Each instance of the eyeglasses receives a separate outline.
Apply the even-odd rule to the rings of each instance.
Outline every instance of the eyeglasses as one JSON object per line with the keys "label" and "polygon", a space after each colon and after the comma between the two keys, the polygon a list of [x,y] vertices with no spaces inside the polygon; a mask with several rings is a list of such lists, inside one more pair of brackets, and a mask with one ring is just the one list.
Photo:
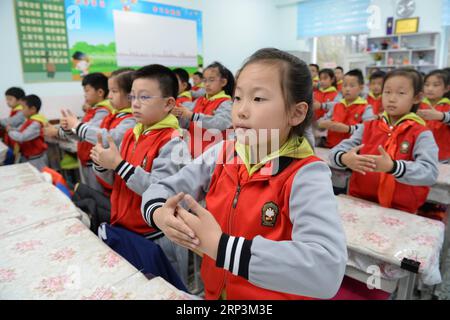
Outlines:
{"label": "eyeglasses", "polygon": [[205,84],[208,83],[212,83],[217,81],[221,79],[219,78],[204,78],[203,81]]}
{"label": "eyeglasses", "polygon": [[127,96],[128,100],[133,103],[134,101],[138,100],[139,102],[144,104],[149,102],[153,99],[160,98],[165,98],[167,97],[156,96],[140,95],[142,96],[131,95],[131,94]]}

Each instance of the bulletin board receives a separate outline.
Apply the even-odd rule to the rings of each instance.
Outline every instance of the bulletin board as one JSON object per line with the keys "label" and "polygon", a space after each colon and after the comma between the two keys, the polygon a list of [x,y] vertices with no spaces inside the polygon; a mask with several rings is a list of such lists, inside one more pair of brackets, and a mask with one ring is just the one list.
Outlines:
{"label": "bulletin board", "polygon": [[102,72],[108,74],[121,67],[131,67],[136,68],[153,63],[157,63],[172,67],[181,67],[193,73],[203,62],[202,11],[138,0],[15,0],[17,27],[25,82],[60,81],[79,81],[84,75],[94,72]]}
{"label": "bulletin board", "polygon": [[19,0],[15,2],[15,11],[20,52],[23,69],[24,82],[35,82],[68,81],[72,81],[71,63],[69,52],[68,40],[65,15],[65,5],[64,0]]}

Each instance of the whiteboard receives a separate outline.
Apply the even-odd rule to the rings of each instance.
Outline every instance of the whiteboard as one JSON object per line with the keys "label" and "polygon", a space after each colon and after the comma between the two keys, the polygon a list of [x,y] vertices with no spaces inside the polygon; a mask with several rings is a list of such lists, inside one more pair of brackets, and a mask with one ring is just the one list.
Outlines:
{"label": "whiteboard", "polygon": [[142,66],[150,64],[160,64],[171,67],[179,66],[188,67],[197,67],[197,26],[195,21],[191,20],[141,13],[114,10],[113,13],[116,48],[117,65],[121,67],[134,66]]}

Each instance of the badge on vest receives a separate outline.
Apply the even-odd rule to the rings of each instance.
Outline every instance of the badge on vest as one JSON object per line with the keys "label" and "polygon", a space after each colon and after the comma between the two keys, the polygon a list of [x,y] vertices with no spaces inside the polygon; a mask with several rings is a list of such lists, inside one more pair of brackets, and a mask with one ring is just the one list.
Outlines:
{"label": "badge on vest", "polygon": [[359,115],[357,112],[354,117],[356,118],[354,119],[358,119]]}
{"label": "badge on vest", "polygon": [[279,210],[278,206],[273,202],[269,202],[265,203],[262,209],[262,213],[261,217],[262,221],[261,222],[263,226],[272,227],[276,226],[275,225]]}
{"label": "badge on vest", "polygon": [[407,154],[409,152],[410,144],[408,141],[403,141],[400,146],[400,153],[405,154]]}

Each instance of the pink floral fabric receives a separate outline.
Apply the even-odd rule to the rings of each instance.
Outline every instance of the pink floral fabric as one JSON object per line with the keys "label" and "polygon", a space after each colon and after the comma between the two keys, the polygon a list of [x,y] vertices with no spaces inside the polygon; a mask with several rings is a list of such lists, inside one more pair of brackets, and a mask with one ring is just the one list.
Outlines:
{"label": "pink floral fabric", "polygon": [[[339,210],[342,220],[346,235],[349,252],[349,264],[364,270],[375,261],[381,270],[390,270],[383,275],[388,278],[399,278],[407,275],[407,271],[400,269],[401,261],[405,258],[412,259],[420,262],[419,272],[425,284],[432,285],[439,283],[441,279],[439,268],[439,255],[443,243],[445,226],[442,222],[429,219],[397,210],[382,207],[375,203],[344,195],[337,196]],[[367,263],[362,262],[365,256]]]}

